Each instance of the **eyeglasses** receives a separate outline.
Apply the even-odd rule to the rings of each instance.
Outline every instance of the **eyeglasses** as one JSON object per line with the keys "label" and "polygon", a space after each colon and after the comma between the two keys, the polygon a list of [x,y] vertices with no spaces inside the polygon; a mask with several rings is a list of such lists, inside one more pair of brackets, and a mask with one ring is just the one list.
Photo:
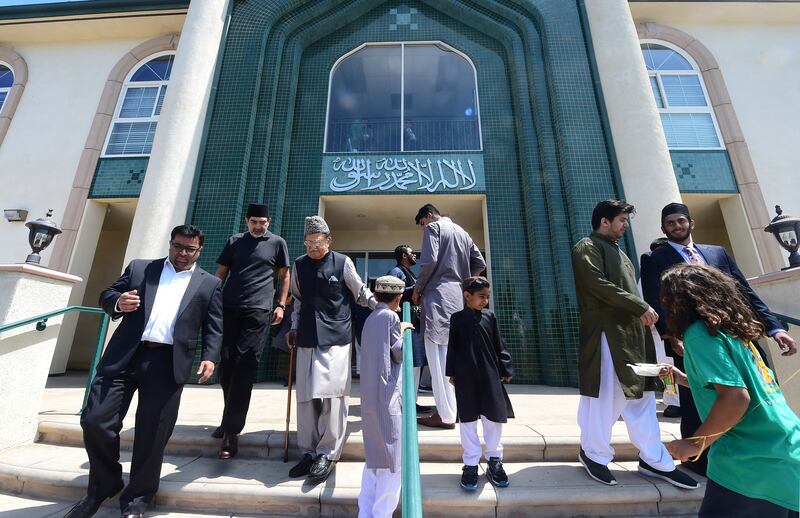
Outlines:
{"label": "eyeglasses", "polygon": [[305,240],[304,243],[307,248],[318,248],[320,247],[328,241],[327,238],[321,238],[316,240],[312,241]]}
{"label": "eyeglasses", "polygon": [[182,245],[171,241],[170,244],[173,249],[178,253],[185,252],[189,255],[194,255],[199,251],[200,247],[186,246]]}

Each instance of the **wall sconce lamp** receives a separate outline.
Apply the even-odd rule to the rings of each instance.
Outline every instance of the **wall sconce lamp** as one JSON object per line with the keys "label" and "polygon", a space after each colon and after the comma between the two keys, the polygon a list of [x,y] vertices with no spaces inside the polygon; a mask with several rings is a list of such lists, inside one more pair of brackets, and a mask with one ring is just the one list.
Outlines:
{"label": "wall sconce lamp", "polygon": [[12,222],[23,222],[27,220],[28,211],[24,209],[4,209],[4,216],[7,221]]}

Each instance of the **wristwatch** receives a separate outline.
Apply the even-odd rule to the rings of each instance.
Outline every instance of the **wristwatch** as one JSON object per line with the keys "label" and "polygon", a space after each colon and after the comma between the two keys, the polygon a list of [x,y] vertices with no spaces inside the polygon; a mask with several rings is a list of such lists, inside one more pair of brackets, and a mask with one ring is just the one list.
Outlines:
{"label": "wristwatch", "polygon": [[285,305],[283,304],[277,303],[279,304],[275,304],[275,308],[280,308],[284,310],[286,309]]}

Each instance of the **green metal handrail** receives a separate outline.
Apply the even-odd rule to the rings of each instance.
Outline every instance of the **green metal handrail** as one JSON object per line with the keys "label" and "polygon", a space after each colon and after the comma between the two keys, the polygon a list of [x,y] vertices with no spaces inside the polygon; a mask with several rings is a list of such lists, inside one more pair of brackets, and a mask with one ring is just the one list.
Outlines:
{"label": "green metal handrail", "polygon": [[[402,508],[402,517],[407,518],[419,518],[423,517],[422,506],[418,440],[416,414],[416,387],[414,387],[413,356],[411,331],[406,331],[403,336],[402,391]],[[406,301],[403,305],[403,322],[410,322],[410,304]]]}
{"label": "green metal handrail", "polygon": [[100,326],[97,337],[95,350],[84,394],[82,406],[79,412],[80,414],[86,406],[91,386],[95,376],[95,372],[101,356],[108,329],[110,317],[103,309],[95,307],[81,306],[70,306],[39,315],[8,324],[4,324],[0,325],[0,333],[30,324],[36,323],[36,331],[44,331],[47,327],[47,323],[49,318],[75,311],[89,313],[102,314],[101,319]]}
{"label": "green metal handrail", "polygon": [[781,321],[785,323],[800,326],[800,319],[776,313],[772,314]]}

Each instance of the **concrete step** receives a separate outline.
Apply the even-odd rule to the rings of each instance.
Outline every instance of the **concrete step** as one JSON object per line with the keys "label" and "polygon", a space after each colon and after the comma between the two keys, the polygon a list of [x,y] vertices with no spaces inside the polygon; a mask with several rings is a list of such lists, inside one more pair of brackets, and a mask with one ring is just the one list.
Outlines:
{"label": "concrete step", "polygon": [[[685,491],[663,482],[647,478],[637,473],[635,463],[619,462],[610,466],[619,480],[619,486],[607,487],[592,481],[577,462],[506,462],[511,487],[502,489],[495,488],[482,479],[478,492],[466,493],[459,486],[460,466],[453,463],[425,462],[421,466],[424,515],[428,517],[444,516],[553,517],[579,516],[695,516],[704,490]],[[175,511],[191,516],[210,514],[230,516],[254,515],[269,516],[305,515],[310,516],[355,516],[356,512],[363,462],[339,462],[332,476],[322,484],[312,485],[301,479],[289,479],[287,473],[290,466],[274,458],[240,458],[224,461],[202,456],[170,456],[165,457],[160,488],[154,504],[157,512]],[[84,494],[88,478],[88,459],[83,448],[38,443],[0,452],[0,491],[27,498],[43,498],[63,502],[77,501]],[[130,465],[130,452],[122,452],[123,469],[127,472]],[[117,502],[111,500],[105,509],[113,509]]]}
{"label": "concrete step", "polygon": [[[504,459],[508,462],[572,462],[576,457],[579,445],[579,429],[573,425],[534,425],[516,424],[512,422],[504,426],[503,433]],[[210,436],[214,428],[206,424],[181,422],[176,427],[166,451],[168,455],[216,457],[221,441]],[[442,430],[419,427],[420,462],[451,462],[460,463],[462,453],[458,430]],[[239,444],[239,457],[248,459],[261,458],[282,459],[284,446],[284,430],[254,430],[241,434]],[[82,431],[77,416],[50,420],[44,415],[40,421],[38,442],[53,445],[83,447]],[[348,424],[348,435],[341,458],[346,461],[364,461],[363,439],[360,420],[350,420]],[[636,448],[630,443],[624,423],[620,422],[615,425],[612,443],[616,451],[616,461],[635,461],[638,454]],[[126,426],[121,433],[121,446],[123,450],[130,450],[133,444],[134,430],[132,426]],[[296,432],[292,430],[289,435],[289,458],[299,458],[296,441]],[[677,438],[670,431],[662,430],[662,441],[668,442]]]}

